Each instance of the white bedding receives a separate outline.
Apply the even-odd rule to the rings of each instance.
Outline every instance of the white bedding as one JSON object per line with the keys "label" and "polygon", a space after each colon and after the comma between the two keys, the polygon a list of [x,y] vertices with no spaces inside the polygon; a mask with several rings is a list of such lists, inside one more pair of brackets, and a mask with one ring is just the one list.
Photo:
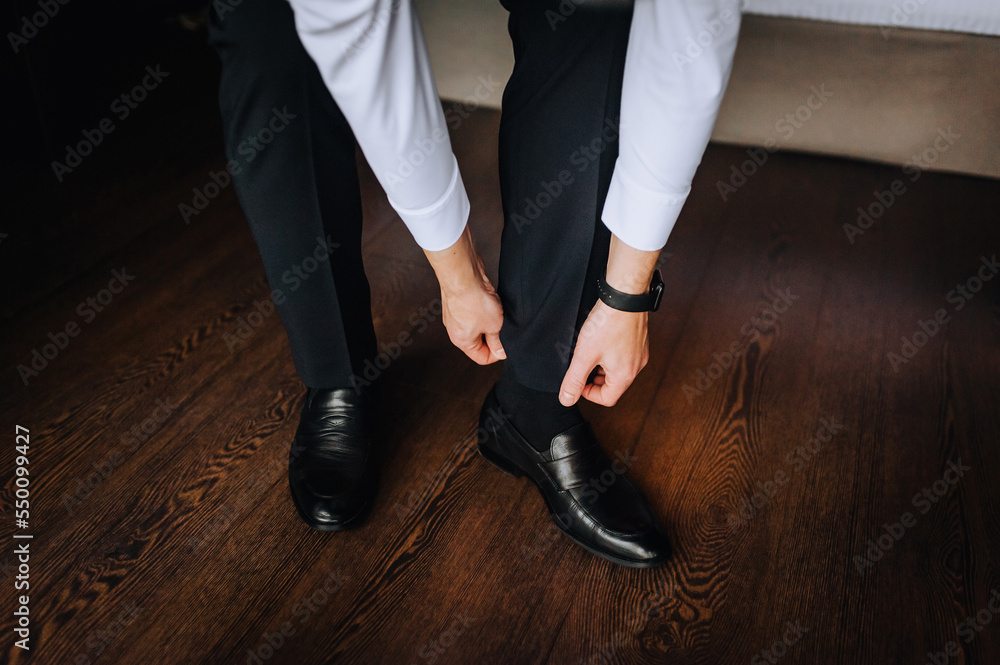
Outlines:
{"label": "white bedding", "polygon": [[918,28],[964,32],[1000,36],[1000,0],[740,0],[745,12],[749,13],[877,25],[889,28]]}

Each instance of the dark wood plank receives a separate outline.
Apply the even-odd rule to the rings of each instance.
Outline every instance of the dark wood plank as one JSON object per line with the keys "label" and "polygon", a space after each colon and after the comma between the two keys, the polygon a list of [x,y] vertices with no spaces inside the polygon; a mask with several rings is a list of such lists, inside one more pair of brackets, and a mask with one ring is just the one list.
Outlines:
{"label": "dark wood plank", "polygon": [[[901,175],[899,168],[780,152],[724,202],[716,187],[746,155],[743,148],[712,146],[660,263],[668,288],[660,313],[651,318],[652,359],[619,406],[584,408],[607,448],[636,456],[631,472],[668,525],[677,553],[668,565],[652,572],[621,568],[591,556],[555,532],[534,487],[488,466],[475,451],[477,412],[500,368],[478,368],[452,347],[433,307],[438,295],[433,273],[363,165],[366,256],[380,341],[413,329],[412,313],[429,324],[384,372],[382,486],[372,517],[361,531],[314,533],[298,520],[288,496],[285,464],[303,393],[276,315],[232,351],[224,339],[268,292],[256,250],[231,192],[224,193],[195,225],[182,224],[175,199],[221,160],[216,143],[184,165],[182,144],[168,157],[175,170],[162,190],[126,183],[127,205],[110,205],[102,192],[77,191],[47,218],[81,239],[72,211],[110,217],[104,229],[133,229],[104,244],[95,242],[7,310],[1,356],[4,422],[33,428],[33,609],[37,662],[71,662],[80,653],[95,662],[246,663],[249,649],[264,655],[285,621],[296,630],[266,662],[745,663],[783,637],[787,621],[809,628],[784,662],[851,663],[918,662],[958,637],[959,624],[986,606],[999,581],[992,555],[1000,546],[999,504],[991,482],[998,470],[1000,290],[990,281],[960,312],[945,297],[1000,248],[996,182],[926,173],[852,244],[841,227]],[[472,226],[493,275],[501,220],[496,173],[497,112],[478,110],[452,136],[473,205]],[[26,387],[15,368],[124,264],[137,279]],[[959,458],[971,469],[875,565],[859,575],[854,559],[893,522]],[[150,417],[160,399],[177,408],[69,513],[60,499],[123,446],[121,435]],[[741,330],[788,289],[798,297],[728,368],[710,369],[715,356],[746,337]],[[953,318],[897,373],[886,357],[942,306]],[[1000,637],[990,625],[963,646],[965,663],[995,661]],[[786,479],[746,523],[735,526],[730,517],[781,469]],[[838,423],[836,435],[801,466],[786,458],[813,437],[824,418]],[[108,630],[131,602],[141,609],[99,657],[86,641]],[[9,519],[14,483],[9,475],[0,485],[3,516]],[[24,654],[5,644],[9,662],[27,662]],[[3,469],[12,469],[13,450],[2,448]],[[9,539],[14,522],[5,518],[0,535]],[[320,597],[304,619],[303,599]],[[699,370],[716,375],[699,386]],[[11,635],[9,612],[0,627]]]}

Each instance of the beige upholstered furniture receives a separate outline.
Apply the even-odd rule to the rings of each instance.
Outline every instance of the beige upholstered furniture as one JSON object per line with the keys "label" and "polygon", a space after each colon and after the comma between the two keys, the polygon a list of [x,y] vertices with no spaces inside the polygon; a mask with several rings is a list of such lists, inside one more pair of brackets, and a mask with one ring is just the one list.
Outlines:
{"label": "beige upholstered furniture", "polygon": [[[772,139],[782,148],[905,164],[918,157],[919,167],[1000,178],[1000,35],[1000,3],[996,0],[954,0],[948,4],[917,0],[814,1],[752,0],[747,4],[734,71],[713,137],[719,142],[762,146]],[[442,97],[496,108],[513,62],[506,32],[506,14],[499,3],[480,0],[417,0]],[[806,16],[837,17],[841,20],[789,17],[789,12]],[[937,137],[949,131],[952,141],[943,151],[944,142]],[[814,95],[814,89],[825,92],[821,106]]]}

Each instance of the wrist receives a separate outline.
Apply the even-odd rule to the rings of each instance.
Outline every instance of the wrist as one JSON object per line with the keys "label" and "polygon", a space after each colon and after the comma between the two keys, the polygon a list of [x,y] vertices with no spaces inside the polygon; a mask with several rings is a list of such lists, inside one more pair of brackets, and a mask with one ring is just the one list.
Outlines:
{"label": "wrist", "polygon": [[482,271],[477,271],[471,263],[464,266],[446,269],[441,271],[436,271],[441,292],[446,297],[458,297],[476,291],[482,291],[484,279]]}
{"label": "wrist", "polygon": [[612,288],[623,293],[634,295],[641,295],[649,292],[652,275],[652,269],[641,268],[637,270],[630,270],[609,265],[605,277],[605,283]]}
{"label": "wrist", "polygon": [[615,236],[612,236],[604,279],[606,285],[625,294],[636,295],[647,294],[650,289],[650,284],[659,254],[659,250],[653,251],[638,250],[629,246]]}
{"label": "wrist", "polygon": [[454,296],[461,295],[475,289],[482,289],[485,278],[485,273],[482,260],[475,248],[470,231],[467,226],[457,242],[445,250],[425,252],[438,280],[442,293],[446,296]]}

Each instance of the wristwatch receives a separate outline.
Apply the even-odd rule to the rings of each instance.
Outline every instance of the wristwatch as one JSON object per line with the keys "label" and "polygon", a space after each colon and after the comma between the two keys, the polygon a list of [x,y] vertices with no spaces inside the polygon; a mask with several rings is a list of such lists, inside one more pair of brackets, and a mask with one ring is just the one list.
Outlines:
{"label": "wristwatch", "polygon": [[648,312],[657,310],[661,302],[664,286],[659,269],[656,269],[653,274],[649,292],[644,294],[628,294],[617,290],[609,286],[606,282],[604,276],[598,277],[599,296],[602,302],[615,309],[628,312]]}

